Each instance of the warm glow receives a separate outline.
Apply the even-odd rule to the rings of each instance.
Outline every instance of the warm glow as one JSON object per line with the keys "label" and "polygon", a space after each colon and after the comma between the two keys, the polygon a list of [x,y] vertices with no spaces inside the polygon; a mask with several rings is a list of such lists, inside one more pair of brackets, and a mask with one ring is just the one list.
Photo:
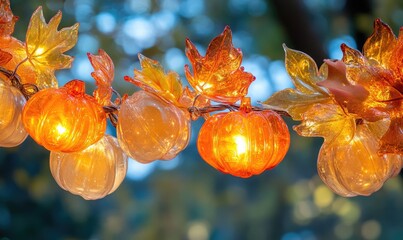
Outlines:
{"label": "warm glow", "polygon": [[45,52],[45,48],[41,47],[38,47],[35,52],[35,55],[41,55]]}
{"label": "warm glow", "polygon": [[247,145],[245,137],[241,135],[235,135],[234,137],[233,135],[234,142],[235,140],[237,153],[239,155],[244,154],[247,150]]}
{"label": "warm glow", "polygon": [[61,124],[57,125],[56,129],[59,136],[64,134],[66,132],[66,128],[62,125]]}
{"label": "warm glow", "polygon": [[35,141],[50,151],[67,152],[81,151],[100,139],[104,134],[106,127],[106,116],[101,105],[96,102],[95,98],[85,94],[84,82],[77,80],[72,80],[64,86],[58,89],[50,88],[42,90],[31,97],[23,109],[22,118],[26,130]]}
{"label": "warm glow", "polygon": [[[79,24],[58,30],[62,15],[60,11],[47,23],[39,6],[33,14],[27,28],[24,42],[13,37],[14,25],[18,18],[11,12],[9,0],[0,0],[0,147],[16,147],[28,136],[51,152],[50,164],[52,175],[61,187],[86,199],[99,199],[114,191],[125,178],[128,156],[141,163],[173,159],[188,145],[192,130],[191,121],[203,116],[206,120],[199,133],[197,147],[201,157],[211,166],[226,174],[246,178],[276,167],[286,155],[290,142],[289,129],[280,115],[302,122],[293,128],[300,136],[325,138],[317,159],[318,174],[325,184],[305,192],[306,196],[313,193],[313,200],[304,199],[295,205],[294,220],[304,223],[320,213],[333,209],[341,218],[343,224],[351,225],[360,219],[360,210],[348,201],[342,202],[333,193],[346,197],[361,195],[368,196],[380,189],[387,180],[400,173],[403,165],[403,26],[396,38],[391,28],[379,19],[375,20],[374,31],[364,44],[362,53],[342,43],[340,47],[344,57],[340,60],[324,60],[323,66],[318,66],[308,54],[285,47],[285,68],[294,86],[274,93],[259,106],[252,106],[248,94],[253,95],[254,89],[248,89],[255,77],[241,66],[243,56],[241,49],[235,48],[232,42],[232,33],[229,27],[211,41],[203,56],[188,38],[185,52],[190,64],[183,67],[188,84],[183,84],[178,73],[165,70],[159,62],[139,54],[141,70],[135,69],[133,78],[125,75],[124,79],[142,89],[131,95],[118,93],[111,87],[116,72],[112,59],[101,49],[98,55],[87,53],[94,70],[91,74],[97,85],[92,97],[85,93],[85,83],[80,80],[73,80],[59,88],[55,70],[71,68],[74,57],[64,54],[77,43]],[[379,238],[382,226],[376,220],[367,220],[361,227],[362,237],[369,239]],[[202,222],[188,224],[188,239],[209,238],[209,227]],[[117,138],[105,135],[107,116],[116,130]],[[166,61],[179,63],[177,49],[170,49],[175,51],[175,56],[167,52]],[[339,223],[335,228],[336,236],[349,237]],[[267,59],[259,58],[258,70],[267,65]],[[273,89],[261,89],[268,92],[283,87],[273,85]],[[88,45],[88,38],[80,43],[80,47]],[[155,43],[150,38],[150,46],[139,46],[146,49]],[[82,59],[75,65],[81,65]]]}
{"label": "warm glow", "polygon": [[274,167],[280,163],[284,157],[288,149],[290,140],[287,126],[279,115],[271,111],[252,111],[249,98],[242,98],[240,111],[234,112],[229,112],[216,114],[208,118],[200,130],[197,145],[201,157],[209,164],[215,168],[225,173],[244,178],[259,174],[266,170]]}

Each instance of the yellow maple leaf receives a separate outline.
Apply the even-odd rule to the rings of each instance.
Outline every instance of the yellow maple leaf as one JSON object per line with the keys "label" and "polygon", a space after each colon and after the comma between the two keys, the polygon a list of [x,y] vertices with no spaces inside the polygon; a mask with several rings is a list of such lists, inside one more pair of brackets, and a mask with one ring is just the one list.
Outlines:
{"label": "yellow maple leaf", "polygon": [[288,88],[275,93],[270,98],[263,102],[263,106],[268,108],[287,112],[295,120],[301,120],[304,113],[315,104],[320,103],[324,103],[332,101],[328,93],[321,87],[316,84],[325,79],[327,74],[327,65],[324,64],[318,71],[317,66],[313,59],[305,53],[291,49],[283,45],[285,52],[285,61],[286,69],[292,80],[295,88]]}
{"label": "yellow maple leaf", "polygon": [[245,72],[243,67],[241,67],[242,57],[242,51],[233,47],[232,40],[232,34],[230,28],[227,26],[224,30],[224,32],[212,40],[207,49],[205,57],[202,57],[193,43],[188,38],[186,41],[186,54],[192,65],[193,71],[193,75],[191,72],[188,65],[185,66],[185,71],[186,77],[190,85],[200,94],[202,94],[211,99],[216,101],[232,103],[237,101],[247,94],[248,88],[251,83],[255,78],[252,74]]}
{"label": "yellow maple leaf", "polygon": [[177,106],[182,105],[179,103],[183,92],[182,85],[179,75],[175,72],[171,71],[167,73],[165,73],[164,69],[159,62],[151,59],[140,54],[138,55],[142,71],[135,69],[134,72],[134,79],[126,75],[124,79],[147,91],[155,94],[172,103]]}
{"label": "yellow maple leaf", "polygon": [[292,128],[299,134],[303,136],[310,137],[323,137],[326,144],[345,144],[349,143],[354,136],[356,128],[356,123],[354,117],[345,113],[342,108],[338,105],[332,104],[315,104],[310,108],[302,115],[303,119],[301,124]]}
{"label": "yellow maple leaf", "polygon": [[59,32],[57,29],[62,17],[62,13],[60,11],[50,20],[48,24],[46,22],[43,15],[42,8],[38,7],[33,14],[30,21],[26,35],[26,51],[28,62],[35,68],[38,88],[57,87],[57,81],[54,75],[54,71],[57,69],[70,68],[74,57],[62,54],[71,49],[76,44],[79,24],[77,23],[70,27],[63,28]]}
{"label": "yellow maple leaf", "polygon": [[112,84],[114,77],[114,65],[112,60],[107,53],[103,50],[99,48],[98,55],[94,55],[89,52],[87,55],[95,71],[90,74],[95,79],[97,87],[93,94],[96,99],[102,106],[106,106],[110,104],[113,89]]}

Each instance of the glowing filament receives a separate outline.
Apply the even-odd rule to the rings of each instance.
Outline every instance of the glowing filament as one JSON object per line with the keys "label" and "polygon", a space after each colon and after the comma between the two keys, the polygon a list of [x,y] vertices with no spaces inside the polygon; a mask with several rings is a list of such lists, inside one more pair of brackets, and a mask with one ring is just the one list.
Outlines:
{"label": "glowing filament", "polygon": [[244,154],[247,150],[247,145],[245,137],[241,135],[235,135],[233,138],[235,142],[236,146],[237,154],[239,155]]}
{"label": "glowing filament", "polygon": [[66,132],[66,128],[62,125],[61,124],[57,125],[56,129],[59,136],[64,134]]}

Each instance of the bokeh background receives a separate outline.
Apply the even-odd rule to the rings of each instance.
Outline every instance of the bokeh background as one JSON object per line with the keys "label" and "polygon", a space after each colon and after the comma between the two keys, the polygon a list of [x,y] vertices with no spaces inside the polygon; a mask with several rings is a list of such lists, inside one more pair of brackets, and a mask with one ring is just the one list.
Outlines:
{"label": "bokeh background", "polygon": [[[49,153],[29,138],[18,148],[0,149],[0,239],[187,239],[192,240],[215,239],[279,239],[284,240],[311,239],[401,239],[403,235],[403,180],[399,176],[388,181],[383,188],[369,197],[344,198],[334,195],[319,179],[316,172],[316,160],[322,139],[302,138],[292,132],[291,148],[283,162],[274,169],[249,179],[241,179],[220,173],[209,166],[199,157],[195,143],[203,119],[193,122],[192,139],[188,147],[174,160],[143,165],[131,160],[126,179],[117,191],[101,200],[86,201],[60,189],[50,174],[48,163]],[[138,89],[122,80],[124,75],[133,75],[133,68],[139,68],[137,54],[141,53],[161,62],[166,69],[177,71],[185,82],[183,67],[188,61],[184,53],[185,37],[190,38],[203,53],[212,38],[221,33],[227,24],[232,28],[235,47],[242,48],[244,55],[243,66],[257,78],[248,91],[254,102],[266,99],[274,92],[292,85],[285,70],[282,43],[310,54],[319,65],[324,58],[341,58],[339,46],[343,42],[360,50],[366,38],[371,35],[374,19],[378,17],[389,24],[396,34],[403,23],[403,0],[286,0],[65,0],[39,1],[11,0],[12,9],[19,18],[14,35],[24,41],[29,18],[38,5],[42,5],[47,21],[59,10],[63,11],[62,28],[80,22],[79,40],[75,48],[68,53],[76,57],[71,70],[58,71],[60,85],[74,78],[86,80],[89,94],[95,86],[90,76],[92,69],[86,56],[87,52],[96,53],[100,47],[110,54],[116,66],[115,89],[120,93],[131,94]],[[297,124],[287,119],[289,126]],[[116,134],[111,126],[108,133]]]}

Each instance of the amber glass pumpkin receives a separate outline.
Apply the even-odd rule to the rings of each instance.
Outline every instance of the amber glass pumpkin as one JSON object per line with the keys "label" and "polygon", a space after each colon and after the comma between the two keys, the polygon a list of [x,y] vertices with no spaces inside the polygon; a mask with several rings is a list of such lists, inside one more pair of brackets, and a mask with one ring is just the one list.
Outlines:
{"label": "amber glass pumpkin", "polygon": [[81,151],[97,141],[103,136],[106,128],[106,115],[101,105],[99,105],[93,97],[85,94],[85,86],[83,81],[77,80],[72,80],[63,87],[58,89],[49,88],[40,91],[31,97],[24,108],[22,117],[25,128],[33,139],[39,144],[51,151],[70,152]]}
{"label": "amber glass pumpkin", "polygon": [[58,185],[65,190],[89,200],[93,200],[102,198],[116,190],[126,176],[127,168],[127,156],[121,149],[118,144],[117,139],[108,135],[106,135],[100,140],[82,151],[70,153],[51,152],[50,157],[50,166],[51,172]]}
{"label": "amber glass pumpkin", "polygon": [[146,163],[158,160],[168,160],[173,158],[186,147],[189,141],[190,133],[190,123],[189,116],[181,109],[163,100],[154,94],[144,91],[138,91],[124,101],[119,110],[119,121],[117,127],[117,136],[121,147],[131,158],[142,163]]}
{"label": "amber glass pumpkin", "polygon": [[317,166],[319,175],[325,184],[331,188],[334,192],[342,196],[349,197],[360,195],[367,196],[380,189],[386,180],[395,175],[399,172],[402,166],[402,156],[395,154],[378,155],[379,139],[376,139],[365,126],[358,126],[354,137],[349,144],[339,145],[324,144],[321,148],[318,158]]}
{"label": "amber glass pumpkin", "polygon": [[16,88],[10,85],[0,77],[0,147],[12,147],[17,146],[23,142],[26,138],[28,134],[25,130],[21,119],[22,109],[26,102],[25,98],[20,91]]}
{"label": "amber glass pumpkin", "polygon": [[275,167],[281,162],[289,148],[290,139],[288,129],[282,118],[276,113],[272,111],[251,111],[250,98],[243,98],[241,104],[240,111],[216,114],[208,118],[200,130],[197,143],[198,150],[202,158],[209,164],[221,172],[244,178],[259,174],[268,169]]}

